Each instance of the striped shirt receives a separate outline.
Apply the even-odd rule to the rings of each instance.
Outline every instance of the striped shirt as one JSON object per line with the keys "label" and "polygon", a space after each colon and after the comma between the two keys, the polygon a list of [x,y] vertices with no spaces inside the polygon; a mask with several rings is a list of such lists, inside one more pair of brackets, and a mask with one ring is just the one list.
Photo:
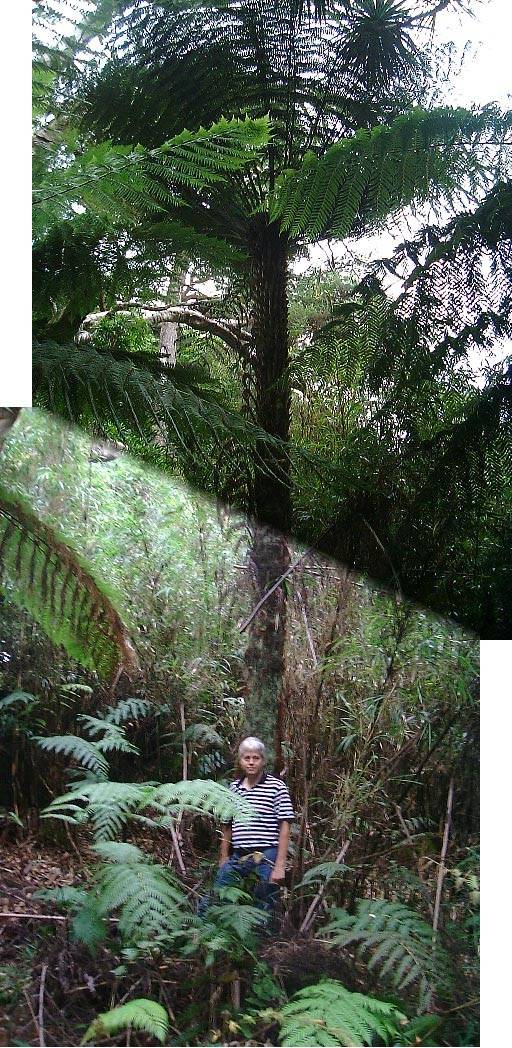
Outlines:
{"label": "striped shirt", "polygon": [[243,787],[243,777],[232,783],[229,788],[234,793],[242,797],[255,808],[255,817],[248,822],[239,822],[236,818],[232,820],[232,848],[262,848],[271,847],[278,844],[280,822],[285,820],[290,821],[294,819],[295,815],[288,790],[282,780],[265,772],[260,781],[251,788]]}

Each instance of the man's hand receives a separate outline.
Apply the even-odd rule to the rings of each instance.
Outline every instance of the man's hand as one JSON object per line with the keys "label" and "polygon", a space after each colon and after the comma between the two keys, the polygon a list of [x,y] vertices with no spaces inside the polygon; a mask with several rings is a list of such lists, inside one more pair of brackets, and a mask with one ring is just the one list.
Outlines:
{"label": "man's hand", "polygon": [[285,864],[276,862],[273,869],[270,877],[270,881],[274,883],[281,882],[285,880]]}

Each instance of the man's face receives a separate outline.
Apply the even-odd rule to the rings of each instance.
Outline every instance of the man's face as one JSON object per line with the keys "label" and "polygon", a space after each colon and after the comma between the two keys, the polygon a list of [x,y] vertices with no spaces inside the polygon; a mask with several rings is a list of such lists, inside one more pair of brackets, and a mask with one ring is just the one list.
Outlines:
{"label": "man's face", "polygon": [[247,749],[242,751],[239,759],[241,767],[245,774],[251,776],[259,775],[263,771],[264,763],[264,757],[257,749]]}

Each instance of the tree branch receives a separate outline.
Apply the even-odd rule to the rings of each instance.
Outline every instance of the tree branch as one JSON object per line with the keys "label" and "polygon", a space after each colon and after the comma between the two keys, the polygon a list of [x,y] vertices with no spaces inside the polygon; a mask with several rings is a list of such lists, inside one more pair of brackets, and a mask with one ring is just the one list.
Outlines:
{"label": "tree branch", "polygon": [[102,319],[117,314],[131,316],[131,308],[139,310],[139,314],[145,319],[152,328],[158,328],[165,323],[185,324],[197,330],[209,333],[220,339],[245,358],[249,344],[252,342],[252,335],[248,330],[244,329],[234,320],[208,317],[204,313],[185,304],[173,306],[159,305],[142,305],[136,302],[126,302],[117,305],[108,310],[88,314],[84,319],[77,335],[77,343],[88,342],[92,332]]}

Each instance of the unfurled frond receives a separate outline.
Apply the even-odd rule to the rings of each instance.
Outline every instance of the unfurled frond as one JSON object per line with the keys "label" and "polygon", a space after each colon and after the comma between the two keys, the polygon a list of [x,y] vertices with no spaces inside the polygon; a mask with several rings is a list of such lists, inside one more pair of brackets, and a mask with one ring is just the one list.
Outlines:
{"label": "unfurled frond", "polygon": [[115,913],[119,914],[119,931],[126,944],[134,944],[173,932],[191,917],[187,898],[168,866],[162,866],[154,863],[137,848],[123,844],[110,843],[97,845],[96,850],[105,861],[98,873],[95,887],[94,898],[98,913],[104,917]]}
{"label": "unfurled frond", "polygon": [[58,818],[72,823],[87,820],[91,823],[94,839],[98,842],[112,839],[121,832],[132,814],[141,810],[150,803],[154,787],[147,784],[137,784],[112,782],[94,783],[85,781],[77,784],[68,792],[52,801],[42,815],[46,818]]}
{"label": "unfurled frond", "polygon": [[331,1046],[335,1048],[339,1046],[372,1045],[377,1038],[385,1044],[392,1043],[406,1017],[394,1005],[362,994],[349,992],[340,982],[328,979],[299,991],[293,997],[277,1014],[281,1028],[279,1040],[283,1046]]}
{"label": "unfurled frond", "polygon": [[66,736],[38,737],[34,739],[43,750],[60,754],[71,757],[84,767],[94,773],[100,779],[106,779],[109,768],[107,760],[97,744],[73,735]]}
{"label": "unfurled frond", "polygon": [[500,139],[510,128],[510,119],[491,109],[478,113],[448,108],[426,111],[418,107],[396,118],[390,126],[377,126],[370,130],[360,130],[353,136],[330,146],[320,158],[311,152],[305,156],[300,168],[281,175],[271,207],[271,215],[294,237],[317,239],[329,236],[344,237],[355,231],[360,232],[412,202],[443,200],[449,201],[488,183],[489,176],[479,154],[478,146],[493,138]]}
{"label": "unfurled frond", "polygon": [[357,956],[366,959],[369,969],[376,969],[381,977],[401,992],[413,986],[419,994],[419,1011],[425,1010],[431,1001],[436,987],[446,982],[449,975],[449,964],[447,956],[440,946],[433,947],[432,927],[426,923],[420,915],[399,903],[391,903],[386,900],[360,900],[357,905],[356,915],[352,916],[340,909],[336,909],[323,931],[333,943],[345,946],[358,943]]}
{"label": "unfurled frond", "polygon": [[202,747],[214,747],[222,749],[224,745],[224,741],[217,731],[210,724],[200,723],[189,725],[184,734],[185,741],[194,743]]}
{"label": "unfurled frond", "polygon": [[95,580],[90,569],[76,553],[58,537],[54,529],[40,521],[32,511],[0,485],[0,583],[11,599],[25,608],[41,625],[52,641],[63,646],[70,655],[105,677],[111,677],[122,667],[129,673],[137,669],[137,660],[126,629],[106,589]]}
{"label": "unfurled frond", "polygon": [[235,817],[241,821],[250,821],[254,814],[252,806],[220,784],[210,779],[203,780],[198,779],[174,783],[170,783],[156,787],[152,799],[153,804],[170,811],[174,814],[186,810],[194,811],[212,815],[222,822],[228,822]]}
{"label": "unfurled frond", "polygon": [[119,725],[126,721],[136,721],[149,715],[154,706],[150,701],[141,699],[134,697],[120,700],[114,707],[109,706],[101,717],[104,721],[114,725]]}
{"label": "unfurled frond", "polygon": [[[276,464],[282,443],[248,421],[240,414],[224,407],[204,390],[199,395],[176,384],[173,369],[166,368],[155,358],[152,372],[145,366],[139,366],[135,355],[118,359],[110,353],[100,353],[87,345],[82,348],[47,343],[33,346],[34,403],[82,426],[97,435],[118,440],[137,454],[149,455],[153,461],[158,462],[158,452],[154,443],[155,437],[186,460],[195,459],[203,461],[205,445],[211,442],[220,449],[224,440],[234,440],[243,447],[253,449],[256,469],[268,472],[274,448]],[[160,460],[165,461],[165,452],[160,451]]]}
{"label": "unfurled frond", "polygon": [[[163,816],[175,816],[183,811],[193,811],[212,816],[226,823],[235,817],[243,821],[250,821],[253,814],[252,807],[216,781],[198,779],[162,785],[151,783],[90,782],[86,781],[78,783],[70,791],[51,802],[44,812],[46,818],[55,817],[71,822],[90,820],[96,841],[109,840],[118,835],[131,816],[138,815],[146,809],[155,809]],[[105,760],[98,745],[77,740],[85,746],[80,750],[83,754],[97,752],[100,762]],[[155,824],[161,822],[161,818],[152,820]]]}
{"label": "unfurled frond", "polygon": [[295,887],[300,887],[317,883],[325,884],[333,879],[344,875],[348,867],[343,863],[339,863],[332,861],[318,864],[307,870],[302,879]]}
{"label": "unfurled frond", "polygon": [[86,731],[92,738],[102,735],[102,739],[97,739],[96,744],[97,749],[102,753],[113,752],[139,754],[139,748],[126,739],[126,734],[124,729],[112,723],[107,722],[101,718],[83,714],[78,716],[77,719],[82,722]]}
{"label": "unfurled frond", "polygon": [[82,1045],[92,1041],[96,1042],[127,1029],[140,1030],[156,1038],[161,1044],[165,1043],[169,1026],[169,1019],[166,1009],[158,1002],[145,998],[140,998],[111,1009],[107,1012],[99,1014],[89,1026],[82,1040]]}
{"label": "unfurled frond", "polygon": [[264,118],[253,120],[247,119],[220,120],[207,129],[201,128],[193,133],[185,130],[158,148],[149,151],[140,146],[121,146],[106,142],[92,146],[65,165],[60,154],[54,166],[47,165],[46,171],[40,172],[34,190],[34,237],[40,240],[54,224],[73,214],[77,207],[84,208],[92,214],[107,215],[112,222],[130,224],[155,211],[166,211],[180,200],[177,195],[181,185],[198,188],[224,179],[228,173],[239,169],[255,158],[257,152],[268,139],[268,121]]}
{"label": "unfurled frond", "polygon": [[33,694],[22,691],[16,691],[0,698],[0,712],[1,712],[15,705],[20,704],[26,707],[31,705],[33,702],[37,702],[37,698]]}
{"label": "unfurled frond", "polygon": [[475,346],[492,346],[498,338],[510,337],[512,333],[512,181],[499,181],[473,211],[461,214],[443,227],[431,225],[412,241],[401,245],[390,260],[381,264],[392,271],[413,267],[404,284],[404,290],[393,306],[393,314],[416,329],[418,341],[429,347],[433,369],[441,370],[448,360],[459,361]]}

